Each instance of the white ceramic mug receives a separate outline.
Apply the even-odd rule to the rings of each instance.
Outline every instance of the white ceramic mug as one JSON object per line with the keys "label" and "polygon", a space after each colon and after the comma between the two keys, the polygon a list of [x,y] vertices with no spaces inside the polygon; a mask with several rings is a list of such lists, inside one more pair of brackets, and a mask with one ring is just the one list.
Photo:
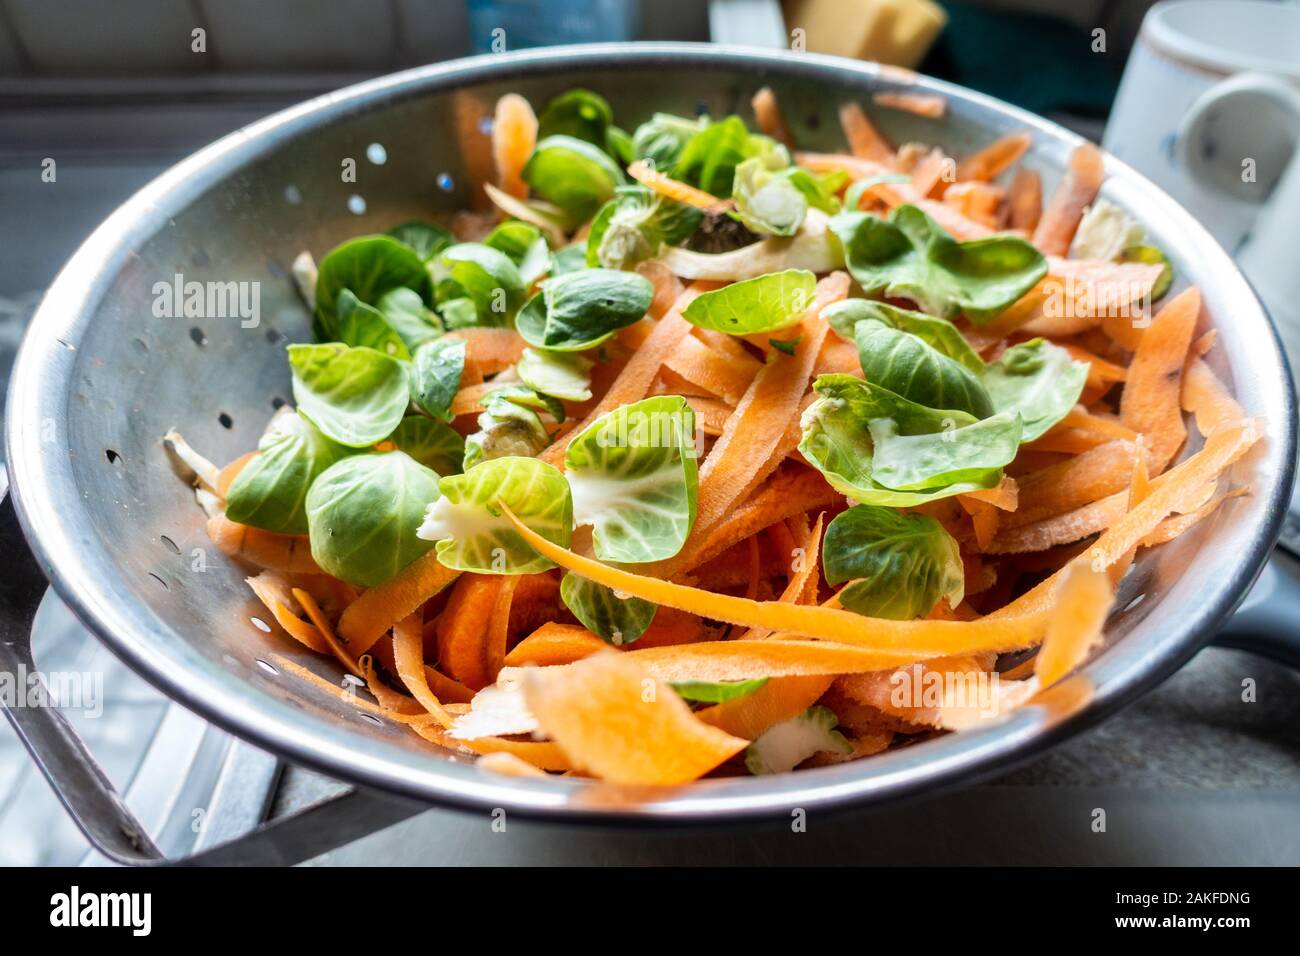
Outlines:
{"label": "white ceramic mug", "polygon": [[1238,261],[1271,312],[1288,348],[1294,371],[1300,372],[1300,3],[1257,0],[1165,0],[1149,10],[1129,60],[1104,137],[1105,148],[1152,178],[1191,211]]}

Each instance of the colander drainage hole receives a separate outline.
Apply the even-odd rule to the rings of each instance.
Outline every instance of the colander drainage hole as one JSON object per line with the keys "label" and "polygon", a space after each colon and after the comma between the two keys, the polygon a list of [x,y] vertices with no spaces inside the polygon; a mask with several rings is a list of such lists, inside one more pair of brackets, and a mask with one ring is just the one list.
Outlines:
{"label": "colander drainage hole", "polygon": [[384,726],[383,722],[378,718],[373,715],[359,711],[358,715],[361,719],[380,727]]}
{"label": "colander drainage hole", "polygon": [[222,411],[218,416],[218,420],[221,425],[228,430],[232,428],[233,420],[230,415]]}
{"label": "colander drainage hole", "polygon": [[202,347],[206,345],[208,340],[203,330],[197,327],[193,327],[190,331],[190,336],[197,346]]}
{"label": "colander drainage hole", "polygon": [[161,535],[160,538],[161,543],[170,551],[174,554],[180,554],[180,547],[169,537],[165,535]]}
{"label": "colander drainage hole", "polygon": [[121,460],[121,455],[116,451],[112,449],[105,449],[105,455],[107,460],[110,464],[117,465]]}
{"label": "colander drainage hole", "polygon": [[148,572],[148,576],[154,580],[166,590],[169,590],[169,586],[163,578],[152,572]]}
{"label": "colander drainage hole", "polygon": [[288,404],[287,400],[281,396],[277,395],[272,397],[271,401],[271,405],[274,410],[278,410]]}
{"label": "colander drainage hole", "polygon": [[255,616],[249,618],[253,625],[260,630],[266,633],[271,633],[271,628],[269,624],[263,620]]}
{"label": "colander drainage hole", "polygon": [[278,676],[279,674],[278,669],[268,661],[258,658],[254,661],[262,670],[272,676]]}

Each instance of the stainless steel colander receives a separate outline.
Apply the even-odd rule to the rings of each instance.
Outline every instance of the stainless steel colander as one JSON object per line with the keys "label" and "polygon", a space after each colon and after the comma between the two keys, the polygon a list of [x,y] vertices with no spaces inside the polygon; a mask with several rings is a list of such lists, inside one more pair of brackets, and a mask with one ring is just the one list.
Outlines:
{"label": "stainless steel colander", "polygon": [[[1211,520],[1171,544],[1143,554],[1125,583],[1106,646],[1082,672],[995,726],[916,744],[869,760],[777,777],[716,780],[670,791],[636,792],[564,779],[506,779],[434,751],[404,729],[377,721],[291,673],[263,665],[273,650],[338,683],[338,668],[257,627],[262,614],[237,569],[209,544],[192,494],[174,475],[159,438],[173,426],[213,459],[224,462],[252,447],[276,405],[290,396],[284,342],[310,338],[309,318],[286,273],[299,249],[322,253],[344,238],[467,207],[473,172],[486,157],[491,106],[503,92],[520,92],[536,104],[576,84],[601,92],[628,128],[657,111],[747,115],[750,96],[763,83],[775,87],[797,139],[810,148],[841,149],[836,106],[877,90],[914,89],[946,95],[950,113],[939,123],[896,112],[877,117],[892,140],[934,142],[958,156],[1014,129],[1030,129],[1036,143],[1025,160],[1053,186],[1078,138],[1054,125],[981,95],[896,70],[826,57],[684,45],[561,48],[476,58],[393,75],[313,100],[234,133],[172,168],[123,205],[87,240],[61,273],[34,318],[13,374],[6,421],[12,503],[40,570],[94,633],[161,690],[219,725],[276,753],[374,791],[397,795],[395,816],[428,802],[565,820],[658,823],[716,822],[868,804],[974,779],[1024,759],[1114,711],[1168,676],[1206,642],[1256,578],[1275,540],[1292,484],[1295,408],[1284,360],[1263,308],[1229,257],[1189,215],[1135,171],[1109,158],[1104,195],[1140,219],[1186,281],[1199,284],[1220,336],[1210,359],[1249,412],[1267,419],[1267,437],[1232,474],[1253,492],[1225,503]],[[118,858],[140,862],[156,855],[54,712],[17,708],[10,713],[66,802],[97,842]],[[259,282],[261,319],[156,317],[156,283],[186,281]],[[41,584],[5,506],[0,666],[9,669],[26,653],[26,626]],[[357,164],[356,183],[341,180],[346,158]],[[342,815],[314,825],[349,827]]]}

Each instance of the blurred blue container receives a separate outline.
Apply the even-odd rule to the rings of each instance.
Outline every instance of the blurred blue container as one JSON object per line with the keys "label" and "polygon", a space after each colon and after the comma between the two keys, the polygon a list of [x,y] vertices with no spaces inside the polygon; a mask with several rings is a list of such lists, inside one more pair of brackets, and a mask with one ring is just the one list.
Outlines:
{"label": "blurred blue container", "polygon": [[629,41],[635,38],[639,19],[639,2],[635,0],[467,0],[472,47],[476,53],[486,53],[559,44]]}

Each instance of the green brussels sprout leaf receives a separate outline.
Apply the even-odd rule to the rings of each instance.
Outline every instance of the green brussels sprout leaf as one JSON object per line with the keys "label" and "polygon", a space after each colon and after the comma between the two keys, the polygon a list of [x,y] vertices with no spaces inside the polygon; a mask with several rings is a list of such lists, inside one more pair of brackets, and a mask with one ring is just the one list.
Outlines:
{"label": "green brussels sprout leaf", "polygon": [[504,457],[481,462],[460,475],[444,477],[439,484],[441,496],[430,505],[417,533],[424,541],[437,542],[438,560],[451,569],[494,574],[532,574],[554,566],[525,543],[500,507],[504,503],[525,525],[549,541],[567,549],[572,538],[573,510],[567,482],[559,470],[534,458]]}

